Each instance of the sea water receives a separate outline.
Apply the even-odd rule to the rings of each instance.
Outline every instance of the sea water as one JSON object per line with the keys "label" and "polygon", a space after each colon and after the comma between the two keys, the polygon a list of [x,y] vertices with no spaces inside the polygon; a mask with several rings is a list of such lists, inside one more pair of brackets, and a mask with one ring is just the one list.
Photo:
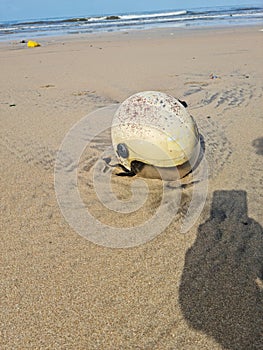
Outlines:
{"label": "sea water", "polygon": [[134,30],[141,30],[153,28],[180,28],[191,27],[214,26],[231,26],[254,25],[254,24],[263,25],[263,7],[257,6],[248,7],[240,6],[223,7],[169,10],[156,12],[124,13],[118,14],[104,14],[100,16],[83,16],[71,18],[44,18],[40,20],[8,21],[4,21],[0,22],[0,41],[9,40],[15,40],[41,37],[46,36],[54,36],[102,32],[109,32]]}

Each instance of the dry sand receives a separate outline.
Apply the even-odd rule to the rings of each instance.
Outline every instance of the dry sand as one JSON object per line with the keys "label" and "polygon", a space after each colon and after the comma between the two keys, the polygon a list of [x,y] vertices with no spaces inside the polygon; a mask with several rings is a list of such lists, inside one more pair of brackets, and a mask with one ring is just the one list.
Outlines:
{"label": "dry sand", "polygon": [[[258,27],[204,30],[157,30],[66,38],[44,38],[41,47],[30,49],[23,44],[13,42],[0,44],[1,73],[1,127],[0,131],[1,155],[1,322],[0,349],[201,349],[262,349],[262,330],[263,192],[262,173],[263,169],[262,64],[262,33]],[[189,110],[196,119],[204,135],[210,174],[207,201],[199,219],[185,235],[180,233],[179,226],[191,197],[191,188],[182,189],[181,206],[168,227],[154,239],[142,245],[127,249],[115,249],[97,245],[79,235],[65,220],[57,203],[54,187],[54,164],[57,150],[69,129],[84,116],[96,109],[124,99],[132,94],[144,90],[160,90],[187,101]],[[99,220],[122,227],[143,223],[160,204],[160,180],[149,181],[149,198],[141,210],[125,215],[110,212],[98,202],[92,184],[92,170],[101,153],[110,143],[110,135],[106,132],[83,153],[78,172],[79,188],[83,201]],[[121,198],[129,198],[132,179],[112,176],[113,187]],[[170,182],[170,196],[176,195],[177,185]],[[218,78],[210,79],[211,73]]]}

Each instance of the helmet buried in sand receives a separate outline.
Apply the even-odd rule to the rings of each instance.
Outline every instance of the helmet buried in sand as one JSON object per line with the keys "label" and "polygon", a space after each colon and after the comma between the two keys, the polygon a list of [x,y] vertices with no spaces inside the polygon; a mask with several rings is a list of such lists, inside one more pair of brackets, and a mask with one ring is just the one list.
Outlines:
{"label": "helmet buried in sand", "polygon": [[[175,98],[164,93],[152,91],[136,93],[124,101],[117,110],[114,116],[111,130],[113,147],[122,166],[129,173],[137,174],[144,166],[152,166],[159,170],[172,168],[181,169],[179,177],[182,177],[189,173],[196,163],[200,153],[200,142],[199,133],[195,122],[181,102]],[[143,166],[138,168],[138,164],[142,164]]]}

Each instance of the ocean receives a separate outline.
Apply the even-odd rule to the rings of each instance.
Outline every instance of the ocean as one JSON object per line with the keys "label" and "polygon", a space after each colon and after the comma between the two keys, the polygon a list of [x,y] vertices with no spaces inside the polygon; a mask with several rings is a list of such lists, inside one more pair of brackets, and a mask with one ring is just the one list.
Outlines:
{"label": "ocean", "polygon": [[83,16],[71,18],[44,18],[40,20],[12,21],[4,21],[0,22],[0,41],[26,39],[47,36],[54,36],[69,35],[89,33],[122,31],[135,30],[141,30],[153,28],[179,28],[192,27],[215,26],[237,26],[258,24],[263,26],[263,7],[227,6],[229,7],[199,8],[193,9],[171,10],[155,12],[127,13],[102,15],[100,16]]}

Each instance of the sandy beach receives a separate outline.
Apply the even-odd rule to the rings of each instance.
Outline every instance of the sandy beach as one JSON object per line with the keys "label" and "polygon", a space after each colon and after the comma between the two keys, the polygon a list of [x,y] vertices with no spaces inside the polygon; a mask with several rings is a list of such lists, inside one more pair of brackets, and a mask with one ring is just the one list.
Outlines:
{"label": "sandy beach", "polygon": [[[263,33],[258,26],[205,29],[164,29],[37,39],[42,46],[31,49],[16,41],[0,43],[1,77],[0,109],[1,179],[1,278],[0,349],[126,349],[233,350],[262,349],[263,271],[263,182],[262,52]],[[205,153],[209,168],[208,191],[203,211],[187,233],[180,233],[180,226],[193,194],[191,185],[180,190],[180,205],[172,220],[159,235],[143,244],[128,248],[114,248],[98,245],[78,234],[63,216],[57,201],[54,185],[54,167],[58,150],[65,136],[74,125],[91,112],[123,101],[131,95],[143,90],[155,90],[167,93],[187,102],[189,111],[194,117],[203,134],[206,145]],[[108,210],[99,200],[93,187],[93,169],[102,153],[111,143],[109,132],[105,132],[84,150],[78,168],[78,189],[84,204],[98,220],[114,227],[132,227],[142,223],[154,213],[160,203],[160,180],[147,180],[149,197],[141,209],[129,214],[119,214]],[[125,200],[130,198],[133,178],[119,177],[112,175],[112,187],[118,197]],[[178,183],[171,182],[167,185],[169,198],[175,198],[178,192]]]}

